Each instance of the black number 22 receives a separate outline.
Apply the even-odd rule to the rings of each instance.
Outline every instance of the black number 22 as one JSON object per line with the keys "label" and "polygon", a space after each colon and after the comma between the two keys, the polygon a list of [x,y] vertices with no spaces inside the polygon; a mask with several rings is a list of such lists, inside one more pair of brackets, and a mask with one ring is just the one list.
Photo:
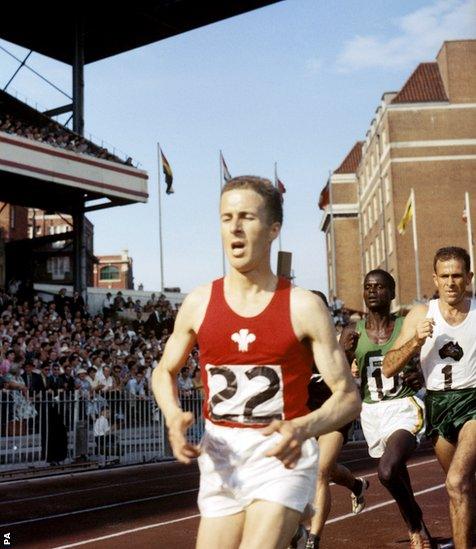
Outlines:
{"label": "black number 22", "polygon": [[[282,419],[282,413],[265,416],[258,416],[254,414],[254,409],[259,405],[273,398],[280,389],[280,379],[275,370],[265,366],[256,366],[249,369],[245,372],[246,377],[250,380],[258,376],[263,376],[269,380],[269,384],[266,389],[249,398],[244,406],[242,423],[267,423],[275,419]],[[238,390],[238,385],[236,376],[232,370],[226,367],[213,367],[209,369],[210,376],[219,375],[224,377],[227,383],[226,387],[211,398],[209,405],[209,409],[211,418],[216,420],[235,421],[240,421],[240,414],[216,414],[215,409],[216,405],[224,401],[232,398]]]}

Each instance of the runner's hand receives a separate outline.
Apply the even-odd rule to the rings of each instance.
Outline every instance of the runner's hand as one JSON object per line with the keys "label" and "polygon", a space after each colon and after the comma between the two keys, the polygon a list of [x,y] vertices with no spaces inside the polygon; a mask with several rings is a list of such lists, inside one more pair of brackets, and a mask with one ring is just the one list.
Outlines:
{"label": "runner's hand", "polygon": [[291,469],[295,467],[301,455],[301,448],[303,443],[306,439],[303,427],[296,426],[292,421],[273,420],[262,432],[266,437],[278,431],[282,436],[282,440],[272,449],[264,454],[269,457],[275,457],[281,461],[285,467]]}
{"label": "runner's hand", "polygon": [[357,347],[358,341],[360,335],[357,331],[345,330],[342,335],[340,339],[340,343],[345,353],[350,353],[355,351]]}
{"label": "runner's hand", "polygon": [[432,338],[433,332],[433,328],[435,323],[433,318],[426,318],[417,323],[416,332],[415,336],[416,342],[420,348],[422,347],[428,337]]}
{"label": "runner's hand", "polygon": [[402,376],[405,384],[413,389],[413,390],[418,391],[424,386],[424,379],[422,371],[419,369],[417,370],[408,372],[404,372]]}
{"label": "runner's hand", "polygon": [[191,459],[198,457],[200,453],[199,447],[189,443],[186,438],[186,431],[194,422],[194,417],[192,413],[180,411],[168,422],[168,435],[174,456],[182,463],[188,464],[191,463]]}

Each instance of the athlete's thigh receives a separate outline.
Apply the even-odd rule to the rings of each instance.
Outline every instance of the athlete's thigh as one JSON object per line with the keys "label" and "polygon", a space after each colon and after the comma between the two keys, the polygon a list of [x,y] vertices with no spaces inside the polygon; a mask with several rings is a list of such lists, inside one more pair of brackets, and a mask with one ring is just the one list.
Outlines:
{"label": "athlete's thigh", "polygon": [[436,456],[440,465],[446,474],[448,473],[449,469],[455,453],[456,449],[456,445],[450,442],[440,435],[436,435],[432,440]]}
{"label": "athlete's thigh", "polygon": [[245,517],[245,511],[236,514],[219,517],[202,517],[200,521],[196,547],[198,549],[238,549],[241,541]]}
{"label": "athlete's thigh", "polygon": [[404,429],[398,429],[388,438],[384,455],[393,455],[396,460],[401,461],[401,460],[406,461],[417,447],[417,440],[414,434]]}
{"label": "athlete's thigh", "polygon": [[467,422],[466,422],[459,432],[457,446],[451,463],[449,472],[460,476],[467,477],[474,476],[476,469],[476,420],[472,420]]}
{"label": "athlete's thigh", "polygon": [[344,439],[342,433],[337,431],[322,435],[318,438],[319,453],[319,471],[330,473],[333,468],[342,448]]}
{"label": "athlete's thigh", "polygon": [[255,500],[246,508],[245,515],[245,521],[240,549],[283,549],[287,548],[294,533],[300,521],[302,515],[299,511],[288,508],[278,503],[261,500]]}

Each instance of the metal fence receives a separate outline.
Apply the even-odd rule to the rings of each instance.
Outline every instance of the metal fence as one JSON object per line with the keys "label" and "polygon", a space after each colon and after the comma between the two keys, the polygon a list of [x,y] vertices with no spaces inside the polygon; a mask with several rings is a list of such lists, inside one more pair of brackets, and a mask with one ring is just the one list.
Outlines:
{"label": "metal fence", "polygon": [[[56,396],[49,393],[28,394],[17,390],[0,391],[0,470],[41,467],[60,464],[65,465],[84,462],[95,463],[101,467],[114,464],[135,464],[165,460],[173,457],[168,441],[164,418],[152,396],[135,397],[127,393],[111,392],[104,396],[84,394],[79,391],[62,393]],[[182,408],[194,414],[195,423],[187,432],[188,439],[194,444],[198,444],[203,434],[204,422],[202,415],[202,394],[199,390],[181,391],[179,397]],[[350,434],[350,440],[363,440],[360,424],[357,420]]]}
{"label": "metal fence", "polygon": [[[111,392],[104,396],[84,394],[78,391],[54,395],[47,393],[28,394],[16,390],[0,391],[0,470],[82,462],[96,462],[101,466],[112,464],[131,464],[158,461],[173,458],[167,439],[164,418],[152,396],[136,397],[127,393]],[[181,392],[179,397],[183,409],[194,413],[195,423],[188,431],[188,437],[195,445],[200,441],[204,427],[202,415],[202,398],[200,390]]]}

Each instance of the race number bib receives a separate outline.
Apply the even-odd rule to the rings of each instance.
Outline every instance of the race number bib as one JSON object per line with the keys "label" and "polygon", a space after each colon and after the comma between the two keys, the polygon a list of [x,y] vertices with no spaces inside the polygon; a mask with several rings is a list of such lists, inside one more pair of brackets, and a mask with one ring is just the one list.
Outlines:
{"label": "race number bib", "polygon": [[397,375],[387,379],[382,373],[382,368],[383,356],[372,356],[368,358],[367,375],[367,381],[371,399],[374,401],[379,401],[388,396],[395,396],[401,387],[401,381],[399,376]]}
{"label": "race number bib", "polygon": [[266,424],[275,419],[283,419],[284,406],[283,393],[283,377],[280,365],[228,365],[216,367],[207,363],[206,368],[208,376],[209,397],[208,402],[209,418],[215,421],[226,421],[244,424]]}

